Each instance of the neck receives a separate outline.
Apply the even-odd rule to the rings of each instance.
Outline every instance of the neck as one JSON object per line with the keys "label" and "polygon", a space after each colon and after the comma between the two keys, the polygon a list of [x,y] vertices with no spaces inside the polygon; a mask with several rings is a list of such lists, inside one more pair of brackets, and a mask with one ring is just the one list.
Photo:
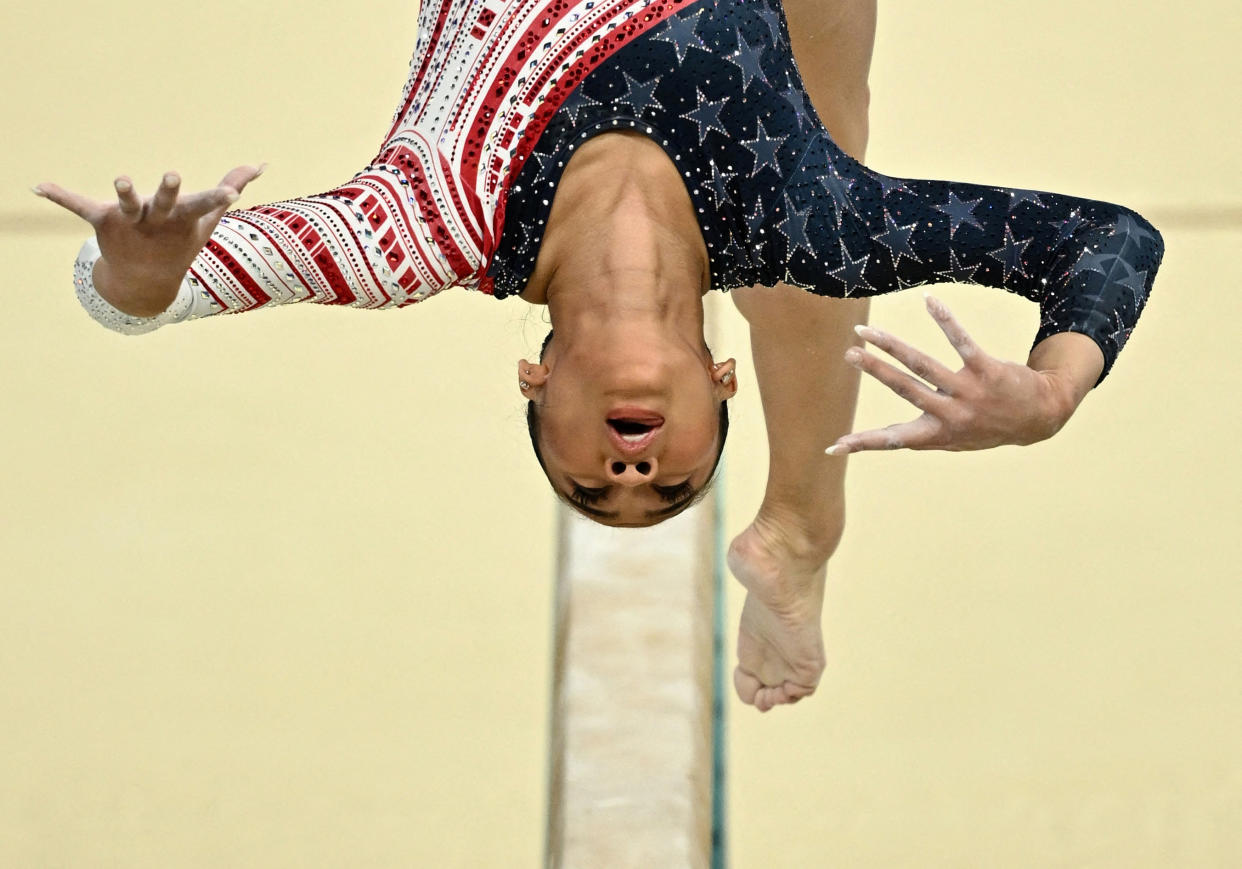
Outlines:
{"label": "neck", "polygon": [[530,301],[545,301],[562,347],[579,339],[595,341],[610,333],[619,339],[636,329],[702,347],[703,323],[702,296],[710,286],[710,273],[705,245],[690,200],[673,163],[658,145],[638,133],[608,133],[595,137],[579,148],[566,170],[559,185],[535,272],[524,296]]}

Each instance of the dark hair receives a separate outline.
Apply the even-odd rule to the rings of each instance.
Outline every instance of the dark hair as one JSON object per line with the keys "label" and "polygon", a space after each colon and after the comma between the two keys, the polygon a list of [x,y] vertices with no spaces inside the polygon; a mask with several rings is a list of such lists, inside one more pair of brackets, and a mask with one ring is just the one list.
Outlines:
{"label": "dark hair", "polygon": [[[528,401],[526,415],[531,443],[538,462],[553,489],[561,499],[565,500],[560,491],[551,480],[541,450],[539,440],[540,425],[537,404],[532,400]],[[718,423],[719,434],[717,453],[707,482],[700,491],[699,497],[693,500],[697,502],[713,485],[729,430],[729,416],[727,400],[721,400]],[[553,337],[553,331],[549,331],[542,344],[539,358],[541,363]]]}

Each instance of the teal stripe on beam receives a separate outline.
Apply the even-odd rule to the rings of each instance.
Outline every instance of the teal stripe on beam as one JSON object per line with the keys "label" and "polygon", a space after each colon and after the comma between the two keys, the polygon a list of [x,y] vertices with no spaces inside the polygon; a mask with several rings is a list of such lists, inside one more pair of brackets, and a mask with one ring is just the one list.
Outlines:
{"label": "teal stripe on beam", "polygon": [[714,489],[714,542],[713,565],[715,588],[713,650],[713,734],[712,841],[711,869],[724,869],[728,866],[727,829],[727,738],[726,720],[728,689],[726,684],[725,651],[725,617],[726,613],[725,572],[724,492],[727,470],[723,459]]}

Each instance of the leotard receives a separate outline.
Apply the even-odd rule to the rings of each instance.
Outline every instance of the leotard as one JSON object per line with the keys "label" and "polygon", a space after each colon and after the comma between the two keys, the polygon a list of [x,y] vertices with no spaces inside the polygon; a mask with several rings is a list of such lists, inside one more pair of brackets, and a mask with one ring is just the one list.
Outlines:
{"label": "leotard", "polygon": [[595,134],[621,129],[638,131],[660,144],[681,173],[707,245],[713,290],[785,282],[825,296],[869,296],[934,282],[971,282],[1016,292],[1040,304],[1041,322],[1035,342],[1058,332],[1082,332],[1103,350],[1106,376],[1145,305],[1164,250],[1160,233],[1138,214],[1119,205],[1039,191],[890,177],[864,167],[837,148],[811,106],[797,69],[780,0],[427,0],[422,7],[412,68],[393,125],[376,158],[348,183],[318,196],[230,212],[192,265],[170,310],[150,319],[127,316],[100,299],[89,279],[99,249],[88,241],[76,265],[77,295],[95,318],[120,332],[141,333],[171,322],[301,300],[364,308],[403,307],[456,285],[502,298],[521,292],[531,274],[559,179],[575,148]]}

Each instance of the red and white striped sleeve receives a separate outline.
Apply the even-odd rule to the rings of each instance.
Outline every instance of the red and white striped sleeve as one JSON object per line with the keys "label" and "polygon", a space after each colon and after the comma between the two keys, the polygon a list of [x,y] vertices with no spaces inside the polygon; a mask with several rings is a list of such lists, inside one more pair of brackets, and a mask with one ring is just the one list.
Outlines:
{"label": "red and white striped sleeve", "polygon": [[116,331],[137,334],[174,322],[301,301],[361,308],[402,307],[451,287],[492,291],[486,273],[503,227],[507,188],[553,115],[582,78],[631,41],[694,0],[425,0],[420,6],[419,34],[402,100],[378,156],[350,182],[324,194],[227,213],[190,268],[171,307],[154,318],[126,316],[98,295],[91,280],[100,249],[91,241],[83,247],[74,272],[78,298],[95,319]]}
{"label": "red and white striped sleeve", "polygon": [[470,267],[461,264],[455,269],[434,241],[434,233],[419,210],[409,175],[394,166],[371,166],[347,184],[325,194],[230,212],[224,217],[184,277],[177,298],[164,313],[148,318],[130,316],[110,305],[92,286],[93,268],[101,253],[93,238],[83,246],[75,266],[75,287],[80,301],[93,318],[113,331],[139,335],[167,324],[223,313],[239,313],[274,305],[305,301],[367,309],[399,307],[417,302],[457,282]]}

